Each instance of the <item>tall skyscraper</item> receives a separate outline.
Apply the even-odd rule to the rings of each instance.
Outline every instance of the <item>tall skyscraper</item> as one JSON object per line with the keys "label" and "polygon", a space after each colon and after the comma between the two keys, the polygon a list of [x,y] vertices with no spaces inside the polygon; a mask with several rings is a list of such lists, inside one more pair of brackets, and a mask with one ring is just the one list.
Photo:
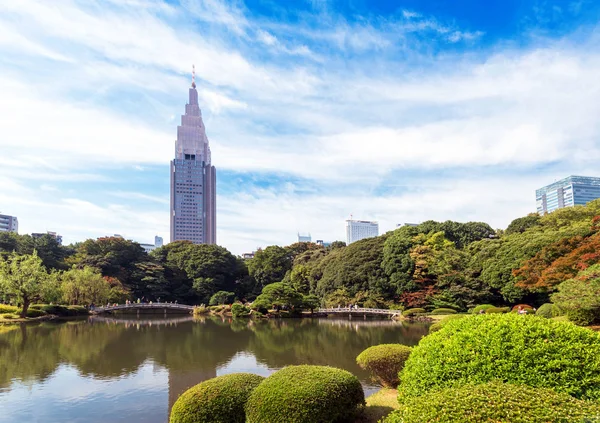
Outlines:
{"label": "tall skyscraper", "polygon": [[378,222],[370,221],[350,220],[346,220],[346,230],[347,246],[353,242],[366,238],[378,236]]}
{"label": "tall skyscraper", "polygon": [[17,233],[18,231],[18,221],[17,217],[6,215],[4,215],[0,214],[0,232],[13,232]]}
{"label": "tall skyscraper", "polygon": [[571,176],[544,187],[536,190],[536,207],[539,214],[549,213],[560,208],[586,204],[590,201],[600,198],[600,178],[596,177]]}
{"label": "tall skyscraper", "polygon": [[189,100],[185,108],[185,113],[181,118],[181,124],[177,129],[177,139],[175,143],[175,159],[171,161],[171,201],[170,241],[188,240],[196,244],[216,244],[216,169],[211,164],[211,153],[198,101],[198,94],[195,81],[195,69],[192,74],[192,83],[189,89]]}

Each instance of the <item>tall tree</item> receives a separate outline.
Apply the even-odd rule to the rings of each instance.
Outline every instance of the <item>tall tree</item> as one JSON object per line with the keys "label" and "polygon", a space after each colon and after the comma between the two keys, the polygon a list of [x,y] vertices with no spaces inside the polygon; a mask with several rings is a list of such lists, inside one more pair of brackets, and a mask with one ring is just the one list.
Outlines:
{"label": "tall tree", "polygon": [[47,272],[40,258],[35,251],[30,255],[18,255],[14,252],[8,257],[4,259],[0,259],[0,287],[5,294],[15,299],[18,303],[22,305],[21,317],[26,317],[29,306],[33,301],[42,300],[51,288],[52,279]]}
{"label": "tall tree", "polygon": [[108,281],[103,277],[97,269],[86,267],[82,269],[74,268],[68,271],[62,272],[59,277],[63,294],[63,301],[76,305],[103,304],[108,300],[111,288]]}

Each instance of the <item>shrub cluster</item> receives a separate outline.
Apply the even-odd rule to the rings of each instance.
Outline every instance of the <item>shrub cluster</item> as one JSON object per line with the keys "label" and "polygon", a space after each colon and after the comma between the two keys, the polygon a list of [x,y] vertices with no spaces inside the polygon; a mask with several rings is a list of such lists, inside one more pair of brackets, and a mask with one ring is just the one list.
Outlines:
{"label": "shrub cluster", "polygon": [[402,314],[405,317],[412,317],[421,314],[425,314],[426,312],[426,310],[422,308],[412,308],[403,311]]}
{"label": "shrub cluster", "polygon": [[431,390],[497,380],[528,385],[534,387],[545,387],[569,394],[577,398],[600,399],[600,367],[597,360],[600,355],[600,334],[588,329],[578,327],[572,324],[533,316],[523,316],[514,314],[494,315],[487,314],[449,321],[438,331],[423,338],[413,350],[400,374],[401,390],[405,396],[419,396]]}
{"label": "shrub cluster", "polygon": [[10,305],[0,304],[0,314],[10,313],[12,314],[17,313],[19,312],[19,308],[15,306]]}
{"label": "shrub cluster", "polygon": [[420,423],[424,422],[453,423],[457,422],[468,423],[493,422],[528,423],[542,423],[553,422],[576,423],[586,422],[585,418],[592,418],[600,416],[600,404],[592,401],[578,400],[566,394],[543,388],[536,388],[492,382],[487,384],[469,385],[458,388],[448,388],[415,398],[408,398],[401,404],[400,409],[392,413],[385,419],[383,423]]}
{"label": "shrub cluster", "polygon": [[[33,318],[40,317],[46,315],[47,313],[40,309],[34,308],[28,308],[26,315],[26,317]],[[17,312],[20,314],[21,313],[21,309]]]}
{"label": "shrub cluster", "polygon": [[435,315],[447,315],[456,314],[457,312],[456,310],[448,308],[439,308],[431,311],[430,314]]}
{"label": "shrub cluster", "polygon": [[492,307],[485,309],[485,313],[488,314],[498,314],[507,313],[510,311],[510,307]]}
{"label": "shrub cluster", "polygon": [[214,378],[201,383],[191,388],[182,394],[174,404],[171,411],[170,423],[242,423],[246,422],[244,407],[252,391],[265,379],[258,375],[243,373],[237,373]]}
{"label": "shrub cluster", "polygon": [[231,306],[231,312],[233,317],[235,318],[239,318],[246,317],[250,316],[251,310],[243,305],[238,303],[236,303]]}
{"label": "shrub cluster", "polygon": [[550,303],[546,303],[544,304],[538,308],[535,314],[538,316],[546,318],[551,318],[558,317],[564,315],[564,312],[557,305]]}
{"label": "shrub cluster", "polygon": [[89,314],[89,311],[85,307],[72,305],[73,306],[53,305],[38,305],[30,307],[33,309],[40,310],[48,314],[62,317],[66,317],[81,316]]}
{"label": "shrub cluster", "polygon": [[363,390],[359,380],[352,374],[344,370],[323,366],[299,365],[301,366],[290,366],[276,372],[264,380],[252,393],[246,405],[246,413],[247,423],[327,423],[352,421],[361,412],[365,402]]}
{"label": "shrub cluster", "polygon": [[479,314],[481,310],[486,311],[486,310],[491,308],[495,308],[496,307],[490,304],[482,304],[484,305],[479,305],[473,308],[471,311],[472,314]]}
{"label": "shrub cluster", "polygon": [[357,363],[361,368],[369,371],[374,379],[379,382],[382,386],[394,388],[398,386],[399,381],[398,376],[411,352],[411,348],[407,346],[399,344],[383,344],[366,348],[357,358]]}

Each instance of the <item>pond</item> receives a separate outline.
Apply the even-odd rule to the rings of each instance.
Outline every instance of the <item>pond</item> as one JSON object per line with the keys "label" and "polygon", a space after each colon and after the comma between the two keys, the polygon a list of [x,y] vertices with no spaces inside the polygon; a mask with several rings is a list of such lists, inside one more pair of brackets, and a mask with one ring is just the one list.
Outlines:
{"label": "pond", "polygon": [[401,343],[414,346],[427,332],[427,326],[420,324],[407,324],[388,320],[310,319],[236,320],[217,318],[195,319],[188,317],[124,316],[96,317],[81,321],[0,327],[0,422],[87,423],[123,422],[166,423],[173,403],[182,392],[201,381],[220,375],[236,372],[250,372],[265,376],[287,365],[302,364],[330,365],[348,370],[359,377],[367,395],[379,389],[369,381],[368,374],[356,366],[355,357],[368,346],[384,343]]}

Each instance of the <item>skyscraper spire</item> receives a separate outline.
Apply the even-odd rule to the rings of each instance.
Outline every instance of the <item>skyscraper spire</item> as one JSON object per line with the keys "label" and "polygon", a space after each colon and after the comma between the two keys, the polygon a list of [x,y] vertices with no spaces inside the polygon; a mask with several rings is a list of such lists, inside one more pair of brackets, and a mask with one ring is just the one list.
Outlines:
{"label": "skyscraper spire", "polygon": [[191,83],[192,88],[196,88],[195,77],[195,65],[192,65],[192,85]]}

